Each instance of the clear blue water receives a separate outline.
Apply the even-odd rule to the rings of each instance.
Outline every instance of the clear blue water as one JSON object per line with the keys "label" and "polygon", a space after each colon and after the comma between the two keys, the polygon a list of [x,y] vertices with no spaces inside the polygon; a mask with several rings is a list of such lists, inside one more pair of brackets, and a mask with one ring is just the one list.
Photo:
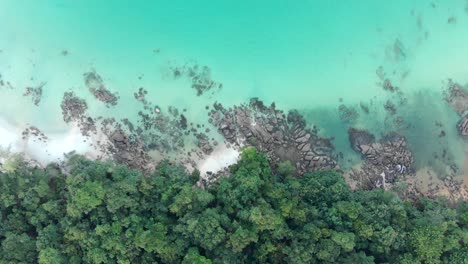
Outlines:
{"label": "clear blue water", "polygon": [[[467,146],[454,130],[458,117],[443,101],[441,91],[448,77],[462,84],[468,83],[468,14],[466,10],[467,0],[431,1],[416,0],[378,1],[371,0],[353,1],[321,0],[271,1],[137,1],[123,0],[103,1],[83,0],[79,1],[65,0],[36,1],[32,0],[0,0],[0,75],[16,89],[1,88],[0,113],[2,118],[12,120],[20,126],[30,122],[46,131],[60,131],[68,128],[61,118],[60,103],[64,91],[71,89],[88,100],[90,113],[98,115],[135,118],[138,105],[132,94],[140,87],[146,88],[152,101],[163,107],[171,105],[188,109],[188,119],[206,122],[206,113],[200,110],[216,101],[229,105],[244,103],[254,96],[283,109],[299,109],[305,116],[309,125],[317,125],[324,136],[335,136],[335,146],[351,161],[342,161],[351,166],[359,158],[349,149],[346,132],[349,125],[367,128],[378,134],[397,129],[381,106],[395,95],[383,90],[376,72],[380,66],[392,83],[400,88],[408,102],[399,108],[398,115],[404,118],[409,127],[398,131],[408,137],[420,167],[436,163],[432,154],[447,149],[462,167]],[[170,67],[183,65],[188,62],[210,67],[213,79],[224,84],[220,91],[197,96],[187,79],[173,79]],[[83,81],[83,74],[93,69],[102,76],[107,87],[122,96],[117,107],[107,108],[92,98]],[[25,87],[37,85],[45,81],[43,97],[39,106],[32,105],[30,99],[22,96]],[[341,104],[358,109],[359,118],[350,123],[344,123],[339,118],[338,108]],[[435,121],[442,122],[448,136],[439,139],[440,129],[434,126]],[[360,110],[359,103],[369,105],[372,114],[365,114]]]}

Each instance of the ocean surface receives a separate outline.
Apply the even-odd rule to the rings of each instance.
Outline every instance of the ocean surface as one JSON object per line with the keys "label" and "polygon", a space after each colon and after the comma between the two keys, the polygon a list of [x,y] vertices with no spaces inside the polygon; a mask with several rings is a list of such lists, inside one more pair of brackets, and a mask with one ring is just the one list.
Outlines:
{"label": "ocean surface", "polygon": [[[45,132],[58,135],[72,129],[63,120],[60,106],[64,92],[71,90],[88,101],[88,113],[110,117],[136,119],[139,105],[133,96],[141,86],[148,91],[147,98],[165,110],[169,105],[186,110],[187,120],[206,124],[207,116],[204,107],[217,101],[227,106],[247,103],[251,97],[258,97],[267,104],[274,102],[277,108],[285,110],[297,109],[306,119],[309,126],[317,126],[322,137],[333,137],[336,150],[344,154],[340,165],[346,169],[359,163],[360,158],[349,146],[347,130],[351,126],[367,129],[378,135],[394,130],[407,137],[417,168],[443,173],[450,161],[463,169],[466,165],[467,143],[457,134],[456,125],[460,117],[442,98],[449,79],[463,85],[468,83],[468,0],[429,1],[421,0],[375,1],[299,0],[173,1],[115,0],[102,1],[88,0],[0,0],[0,82],[0,118],[4,121],[1,145],[13,144],[15,131],[33,124]],[[205,92],[198,97],[188,78],[174,78],[174,69],[195,66],[210,68],[210,79],[223,86]],[[83,73],[94,71],[101,76],[107,88],[120,96],[118,105],[107,107],[94,98],[85,85]],[[31,97],[23,96],[25,87],[37,87],[42,85],[43,89],[41,101],[36,105],[31,102]],[[56,152],[77,148],[77,138],[66,141]],[[384,89],[386,79],[390,80],[393,87],[398,87],[398,94]],[[396,108],[396,114],[391,114],[384,106],[389,100]],[[468,183],[467,172],[460,174]],[[442,129],[445,137],[439,137]],[[440,158],[445,150],[444,160]]]}

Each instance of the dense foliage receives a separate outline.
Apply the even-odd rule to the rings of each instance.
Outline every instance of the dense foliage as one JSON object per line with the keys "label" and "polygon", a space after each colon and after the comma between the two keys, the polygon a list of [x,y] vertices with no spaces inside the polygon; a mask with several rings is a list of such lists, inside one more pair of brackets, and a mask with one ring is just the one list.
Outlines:
{"label": "dense foliage", "polygon": [[153,175],[147,177],[138,171],[107,163],[93,162],[77,157],[70,160],[70,176],[65,176],[52,167],[42,170],[22,167],[0,174],[0,263],[251,263],[468,263],[468,204],[462,201],[456,208],[448,207],[446,202],[424,199],[415,204],[404,202],[391,193],[380,190],[356,192],[350,191],[342,176],[334,172],[311,173],[301,177],[292,177],[287,165],[282,165],[277,177],[273,172],[265,156],[250,148],[245,150],[239,163],[231,168],[231,177],[224,178],[206,190],[194,186],[199,176],[197,172],[189,175],[181,168],[165,163],[161,164]]}

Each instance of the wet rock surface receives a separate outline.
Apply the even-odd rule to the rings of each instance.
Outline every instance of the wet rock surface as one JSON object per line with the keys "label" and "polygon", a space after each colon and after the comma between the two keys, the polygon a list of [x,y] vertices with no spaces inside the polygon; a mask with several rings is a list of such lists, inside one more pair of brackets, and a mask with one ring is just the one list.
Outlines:
{"label": "wet rock surface", "polygon": [[349,138],[352,148],[363,156],[364,162],[359,170],[355,170],[352,176],[356,180],[365,188],[375,188],[381,187],[386,188],[385,184],[394,182],[396,178],[410,173],[413,162],[413,158],[412,154],[408,148],[406,140],[403,136],[393,132],[387,134],[377,141],[374,135],[367,131],[354,128],[350,128],[348,131]]}
{"label": "wet rock surface", "polygon": [[249,104],[245,104],[226,109],[220,103],[215,103],[213,109],[209,112],[210,121],[230,144],[237,147],[244,146],[255,146],[261,151],[267,154],[271,162],[276,163],[280,161],[288,160],[296,166],[299,174],[303,174],[307,171],[333,169],[337,168],[336,158],[334,154],[334,148],[330,140],[318,136],[316,130],[307,128],[304,119],[295,111],[290,111],[287,115],[282,111],[276,109],[274,104],[268,107],[261,101],[256,98],[252,98]]}
{"label": "wet rock surface", "polygon": [[101,76],[94,71],[92,71],[84,74],[85,85],[88,87],[89,91],[93,94],[95,98],[102,102],[106,104],[106,106],[113,106],[117,105],[119,99],[118,95],[113,93],[107,89],[102,80]]}

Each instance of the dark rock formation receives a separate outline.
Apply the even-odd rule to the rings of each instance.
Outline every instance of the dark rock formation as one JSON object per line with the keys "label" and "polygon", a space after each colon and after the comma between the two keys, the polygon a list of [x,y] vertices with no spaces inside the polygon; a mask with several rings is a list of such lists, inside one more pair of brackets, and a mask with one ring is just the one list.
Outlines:
{"label": "dark rock formation", "polygon": [[468,136],[468,115],[466,115],[460,120],[457,126],[458,131],[461,136]]}
{"label": "dark rock formation", "polygon": [[397,110],[397,109],[394,103],[389,100],[387,100],[384,106],[384,108],[389,114],[394,115],[396,114]]}
{"label": "dark rock formation", "polygon": [[361,101],[360,106],[361,109],[364,113],[369,114],[369,109],[368,105],[367,105],[362,102]]}
{"label": "dark rock formation", "polygon": [[445,92],[445,101],[450,104],[453,109],[458,113],[458,115],[462,117],[460,121],[458,122],[457,127],[458,132],[462,136],[468,136],[468,88],[460,85],[451,81],[449,81],[447,90]]}
{"label": "dark rock formation", "polygon": [[391,183],[400,175],[404,175],[410,172],[410,169],[413,162],[413,157],[407,146],[406,139],[398,134],[393,132],[387,134],[376,142],[374,135],[364,130],[352,128],[348,132],[350,141],[352,148],[363,156],[364,162],[360,170],[356,171],[353,176],[362,184],[367,188],[385,187],[385,183]]}
{"label": "dark rock formation", "polygon": [[94,120],[86,114],[87,108],[88,108],[85,100],[78,97],[72,92],[65,92],[62,101],[61,105],[63,118],[66,123],[76,122],[80,128],[82,135],[89,136],[91,132],[95,133],[97,132],[95,120]]}
{"label": "dark rock formation", "polygon": [[389,80],[388,78],[384,80],[382,85],[383,89],[387,91],[394,92],[397,90],[398,90],[398,88],[394,86],[393,85],[390,80],[390,78]]}
{"label": "dark rock formation", "polygon": [[367,131],[354,128],[350,128],[348,131],[349,141],[351,142],[351,146],[355,151],[362,152],[361,146],[372,145],[375,141],[375,136]]}
{"label": "dark rock formation", "polygon": [[197,143],[198,147],[202,150],[204,154],[208,155],[212,153],[213,149],[213,147],[211,143],[210,142],[209,138],[206,134],[200,133],[198,133],[194,135],[197,139]]}
{"label": "dark rock formation", "polygon": [[348,123],[356,121],[356,120],[359,116],[359,115],[356,109],[352,107],[348,107],[342,104],[341,104],[338,109],[340,118],[343,122],[347,122]]}
{"label": "dark rock formation", "polygon": [[131,140],[124,131],[120,130],[116,130],[108,135],[109,141],[113,144],[109,148],[110,153],[112,153],[113,158],[118,162],[126,165],[132,168],[141,169],[145,172],[151,172],[154,168],[151,159],[143,148],[143,144],[137,140]]}
{"label": "dark rock formation", "polygon": [[34,126],[31,126],[27,128],[22,132],[22,139],[25,139],[23,140],[30,138],[31,136],[36,138],[38,140],[45,143],[46,141],[47,143],[48,138],[41,130]]}
{"label": "dark rock formation", "polygon": [[134,94],[135,99],[144,103],[146,103],[147,102],[145,98],[145,97],[147,94],[148,93],[144,88],[140,87],[137,93],[136,91]]}
{"label": "dark rock formation", "polygon": [[62,101],[61,105],[63,118],[66,123],[68,123],[72,121],[78,121],[84,119],[87,108],[87,104],[85,100],[78,97],[73,93],[75,92],[65,92]]}
{"label": "dark rock formation", "polygon": [[245,145],[254,146],[269,156],[271,162],[275,163],[284,160],[288,160],[297,167],[299,175],[311,170],[333,169],[338,167],[333,154],[334,149],[329,139],[319,138],[316,130],[307,129],[303,118],[295,111],[290,111],[286,117],[283,111],[276,110],[274,103],[267,108],[258,98],[252,98],[249,104],[241,105],[226,110],[220,103],[214,103],[214,109],[209,113],[210,121],[230,144],[237,147]]}
{"label": "dark rock formation", "polygon": [[26,88],[24,93],[23,96],[31,96],[34,105],[38,106],[42,98],[43,87],[44,87],[46,83],[44,82],[42,83],[36,87],[28,87]]}
{"label": "dark rock formation", "polygon": [[468,110],[468,91],[467,87],[464,87],[457,83],[450,81],[449,81],[447,89],[443,92],[445,92],[445,101],[450,104],[453,109],[461,116],[463,116]]}
{"label": "dark rock formation", "polygon": [[94,96],[95,98],[104,103],[108,106],[112,105],[113,106],[117,105],[117,102],[119,98],[116,94],[111,93],[105,86],[101,77],[96,72],[92,71],[84,74],[85,83],[89,90]]}
{"label": "dark rock formation", "polygon": [[197,96],[201,96],[204,93],[209,91],[213,89],[222,89],[222,83],[213,80],[211,76],[211,69],[207,66],[202,66],[194,62],[190,62],[182,66],[169,67],[174,78],[179,78],[183,77],[189,79],[191,83],[191,87],[197,91]]}

